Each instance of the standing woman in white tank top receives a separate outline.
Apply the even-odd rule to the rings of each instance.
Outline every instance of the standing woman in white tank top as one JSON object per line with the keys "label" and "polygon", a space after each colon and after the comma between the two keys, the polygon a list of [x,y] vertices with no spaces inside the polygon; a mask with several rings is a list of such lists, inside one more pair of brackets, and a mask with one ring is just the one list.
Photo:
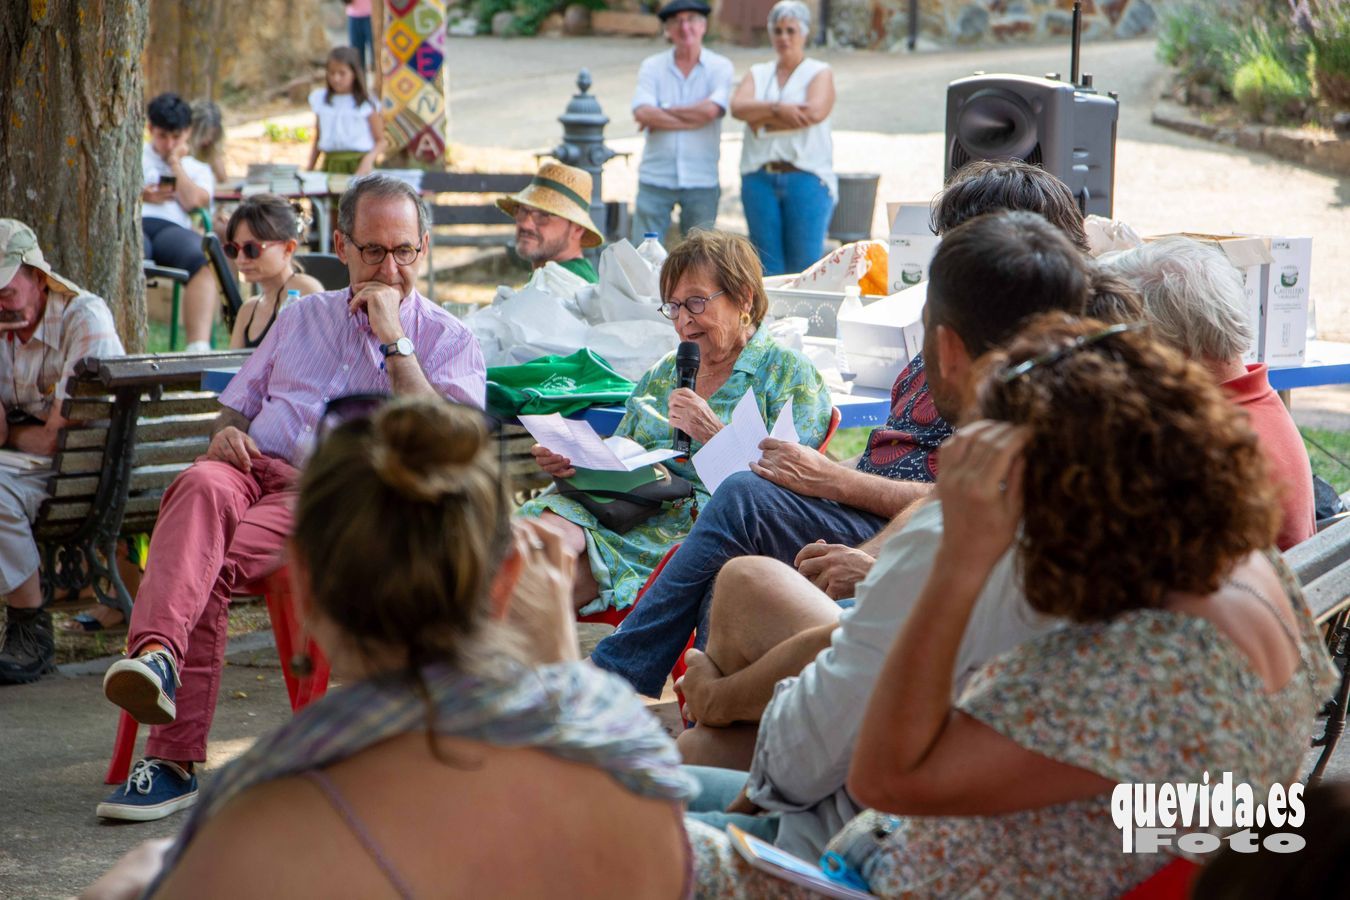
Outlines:
{"label": "standing woman in white tank top", "polygon": [[833,170],[832,145],[829,117],[836,99],[832,71],[826,63],[804,56],[811,16],[808,6],[797,0],[780,0],[769,12],[768,27],[777,59],[754,66],[738,87],[731,101],[731,116],[746,123],[741,166],[743,203],[752,242],[758,251],[766,276],[800,271],[824,255],[824,242],[837,195],[837,178]]}

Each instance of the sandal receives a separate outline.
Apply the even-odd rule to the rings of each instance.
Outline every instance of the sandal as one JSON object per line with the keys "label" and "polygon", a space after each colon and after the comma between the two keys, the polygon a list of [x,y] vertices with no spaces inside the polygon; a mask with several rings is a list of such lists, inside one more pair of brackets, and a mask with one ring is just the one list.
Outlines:
{"label": "sandal", "polygon": [[68,633],[79,634],[93,634],[97,633],[116,634],[125,633],[127,629],[127,624],[124,617],[117,624],[106,624],[90,612],[85,612],[69,617],[61,626],[62,630]]}

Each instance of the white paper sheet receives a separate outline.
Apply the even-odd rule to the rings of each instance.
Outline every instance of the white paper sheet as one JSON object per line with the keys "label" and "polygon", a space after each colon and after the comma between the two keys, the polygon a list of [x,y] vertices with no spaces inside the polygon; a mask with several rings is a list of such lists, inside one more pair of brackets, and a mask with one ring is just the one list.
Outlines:
{"label": "white paper sheet", "polygon": [[582,420],[568,419],[555,413],[547,415],[520,415],[519,420],[539,444],[558,454],[568,458],[574,467],[605,471],[631,471],[680,455],[673,449],[647,450],[636,442],[624,437],[614,436],[602,440],[589,423]]}
{"label": "white paper sheet", "polygon": [[0,451],[0,467],[22,472],[42,470],[51,467],[52,457],[5,449]]}
{"label": "white paper sheet", "polygon": [[711,438],[692,458],[695,469],[710,494],[714,493],[723,481],[732,474],[749,470],[750,464],[759,460],[763,454],[758,445],[769,436],[785,442],[799,443],[800,439],[795,427],[791,400],[780,410],[771,434],[766,426],[750,389],[734,408],[729,424]]}

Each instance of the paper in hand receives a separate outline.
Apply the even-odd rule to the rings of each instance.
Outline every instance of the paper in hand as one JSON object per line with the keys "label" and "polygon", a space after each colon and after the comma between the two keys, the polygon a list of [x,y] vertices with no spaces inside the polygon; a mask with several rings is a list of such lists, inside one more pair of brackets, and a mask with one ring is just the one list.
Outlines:
{"label": "paper in hand", "polygon": [[631,471],[680,455],[673,449],[647,450],[636,442],[624,437],[612,436],[602,440],[588,422],[565,418],[558,413],[547,415],[520,415],[519,420],[541,446],[569,459],[573,467],[603,471]]}
{"label": "paper in hand", "polygon": [[747,391],[734,409],[729,423],[692,456],[692,464],[710,494],[728,477],[740,471],[748,471],[751,463],[759,461],[763,454],[758,445],[768,437],[791,443],[800,443],[793,418],[793,407],[791,399],[784,405],[775,421],[771,434],[767,429],[751,390]]}

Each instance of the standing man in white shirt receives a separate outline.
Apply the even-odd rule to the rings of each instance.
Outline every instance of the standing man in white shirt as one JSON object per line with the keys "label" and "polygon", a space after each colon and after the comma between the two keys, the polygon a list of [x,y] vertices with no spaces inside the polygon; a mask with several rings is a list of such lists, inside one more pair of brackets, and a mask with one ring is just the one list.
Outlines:
{"label": "standing man in white shirt", "polygon": [[648,231],[664,237],[670,225],[674,206],[680,206],[680,235],[695,227],[712,228],[715,224],[720,193],[718,166],[720,155],[721,120],[729,106],[734,69],[729,59],[702,46],[711,9],[703,0],[672,0],[657,12],[673,48],[645,59],[641,66],[632,107],[635,119],[648,134],[639,172],[639,184],[633,228],[633,240],[636,245]]}
{"label": "standing man in white shirt", "polygon": [[150,137],[143,147],[142,231],[145,257],[161,265],[186,270],[190,276],[184,291],[184,319],[188,352],[207,352],[218,292],[215,277],[201,248],[201,235],[194,230],[190,214],[197,209],[210,209],[215,182],[209,165],[190,156],[191,106],[177,94],[165,93],[153,98],[147,109]]}

